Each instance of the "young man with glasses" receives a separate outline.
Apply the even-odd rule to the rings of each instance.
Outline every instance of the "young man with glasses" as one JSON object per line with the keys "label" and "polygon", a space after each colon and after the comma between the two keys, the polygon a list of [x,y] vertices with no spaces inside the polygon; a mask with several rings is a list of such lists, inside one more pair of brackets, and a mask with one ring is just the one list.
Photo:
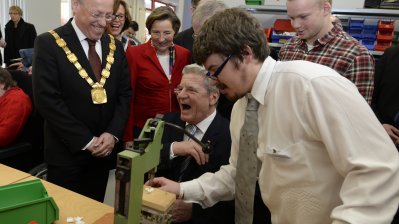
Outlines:
{"label": "young man with glasses", "polygon": [[74,17],[67,24],[37,37],[35,48],[33,64],[33,90],[38,109],[45,121],[44,136],[45,161],[49,167],[47,177],[49,181],[96,200],[102,202],[104,197],[108,176],[108,170],[114,166],[117,152],[121,149],[119,142],[122,136],[129,112],[131,92],[129,71],[121,42],[117,41],[113,36],[105,33],[108,24],[114,18],[113,11],[114,0],[72,0],[72,6]]}
{"label": "young man with glasses", "polygon": [[[399,200],[399,157],[395,147],[366,102],[352,83],[328,67],[310,62],[302,61],[277,62],[269,56],[269,49],[263,29],[258,20],[243,9],[234,8],[225,10],[209,19],[202,29],[194,45],[195,58],[197,62],[204,65],[221,89],[221,93],[226,95],[229,99],[237,99],[233,109],[230,126],[232,145],[229,165],[223,166],[217,173],[207,173],[191,181],[178,183],[162,178],[153,179],[151,184],[173,193],[187,201],[200,203],[204,207],[208,207],[220,201],[236,198],[235,223],[252,223],[252,204],[249,199],[251,194],[242,194],[243,190],[255,188],[254,181],[258,180],[263,199],[272,213],[272,223],[307,224],[331,223],[335,224],[352,223],[389,223],[396,211]],[[243,169],[247,171],[250,181],[242,177]],[[245,156],[256,161],[249,164],[244,160]],[[249,201],[247,204],[238,202],[238,198]]]}

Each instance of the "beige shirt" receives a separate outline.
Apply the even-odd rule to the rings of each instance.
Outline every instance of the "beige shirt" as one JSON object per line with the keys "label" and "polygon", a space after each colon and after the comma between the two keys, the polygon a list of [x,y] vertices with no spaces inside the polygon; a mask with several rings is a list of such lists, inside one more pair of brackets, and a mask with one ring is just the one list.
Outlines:
{"label": "beige shirt", "polygon": [[[399,201],[399,158],[397,150],[370,108],[353,83],[343,77],[328,67],[303,61],[277,62],[268,57],[264,63],[256,79],[251,93],[261,104],[258,111],[259,130],[257,155],[261,163],[259,182],[263,200],[271,211],[273,224],[371,223],[376,224],[388,224],[396,212]],[[207,173],[192,181],[181,183],[181,187],[185,200],[199,203],[204,207],[211,206],[220,200],[231,200],[234,196],[234,188],[235,169],[237,161],[240,129],[244,121],[247,98],[241,98],[234,106],[230,126],[232,141],[230,164],[222,167],[215,175]]]}

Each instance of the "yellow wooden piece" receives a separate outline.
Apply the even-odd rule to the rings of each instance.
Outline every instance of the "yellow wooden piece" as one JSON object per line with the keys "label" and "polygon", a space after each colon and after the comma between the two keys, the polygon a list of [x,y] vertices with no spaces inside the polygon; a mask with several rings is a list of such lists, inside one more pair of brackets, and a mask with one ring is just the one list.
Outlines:
{"label": "yellow wooden piece", "polygon": [[143,196],[142,205],[160,212],[163,213],[167,212],[168,210],[176,200],[176,195],[159,189],[150,187],[148,186],[144,186],[143,189]]}

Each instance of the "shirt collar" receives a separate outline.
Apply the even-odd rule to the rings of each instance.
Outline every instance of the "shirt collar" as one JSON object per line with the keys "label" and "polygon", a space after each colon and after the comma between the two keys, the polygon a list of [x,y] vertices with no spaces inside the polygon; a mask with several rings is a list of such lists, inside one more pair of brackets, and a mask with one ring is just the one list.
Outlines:
{"label": "shirt collar", "polygon": [[264,105],[265,101],[265,97],[271,77],[276,61],[272,58],[269,56],[263,63],[257,75],[253,85],[252,87],[251,94],[261,105]]}
{"label": "shirt collar", "polygon": [[[75,31],[80,42],[86,42],[86,38],[87,38],[84,34],[79,28],[76,23],[75,19],[73,18],[71,22],[71,24]],[[98,39],[97,41],[99,41]]]}
{"label": "shirt collar", "polygon": [[[196,125],[199,130],[204,134],[207,130],[214,119],[216,115],[216,110],[214,110],[212,114],[211,114],[206,118],[197,124]],[[188,125],[188,123],[185,124]]]}

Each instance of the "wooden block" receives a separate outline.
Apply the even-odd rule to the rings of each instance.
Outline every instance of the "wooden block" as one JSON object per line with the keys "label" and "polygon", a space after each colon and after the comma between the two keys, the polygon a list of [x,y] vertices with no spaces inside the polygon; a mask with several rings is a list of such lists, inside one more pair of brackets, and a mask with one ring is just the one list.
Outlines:
{"label": "wooden block", "polygon": [[175,201],[176,199],[176,195],[159,189],[147,186],[143,186],[143,198],[142,205],[160,212],[165,213],[172,205]]}

